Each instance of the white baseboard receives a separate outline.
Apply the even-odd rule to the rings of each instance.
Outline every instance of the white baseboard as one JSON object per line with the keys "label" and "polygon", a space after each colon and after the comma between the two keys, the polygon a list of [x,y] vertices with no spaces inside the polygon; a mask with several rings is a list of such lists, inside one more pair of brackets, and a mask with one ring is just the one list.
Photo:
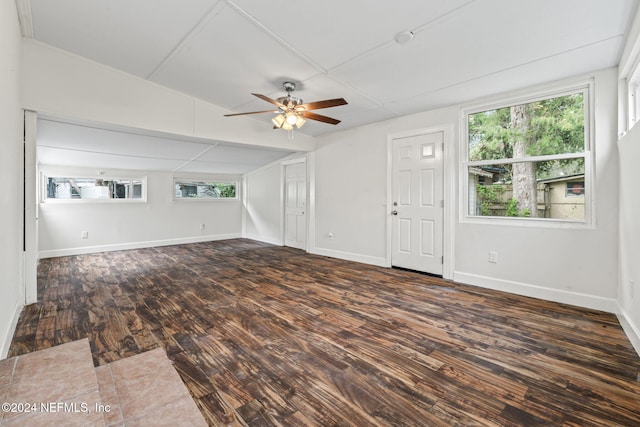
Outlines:
{"label": "white baseboard", "polygon": [[383,267],[388,267],[387,259],[383,257],[376,257],[346,252],[327,249],[319,248],[316,247],[309,250],[309,253],[335,258],[367,264]]}
{"label": "white baseboard", "polygon": [[9,351],[10,347],[17,325],[19,318],[24,305],[18,302],[15,307],[13,316],[10,324],[6,332],[6,335],[0,344],[0,360],[6,359]]}
{"label": "white baseboard", "polygon": [[81,247],[41,251],[39,255],[41,259],[46,258],[104,252],[144,248],[164,246],[203,242],[232,239],[242,237],[240,233],[234,233],[230,234],[213,235],[193,237],[161,240],[123,243],[119,244]]}
{"label": "white baseboard", "polygon": [[616,300],[587,294],[566,291],[518,282],[499,279],[467,273],[455,271],[453,277],[453,281],[485,288],[507,292],[519,295],[587,308],[616,314],[618,311],[618,306]]}
{"label": "white baseboard", "polygon": [[618,319],[625,333],[629,339],[637,354],[640,356],[640,327],[636,326],[627,313],[622,307],[618,307],[619,310],[617,314]]}
{"label": "white baseboard", "polygon": [[284,244],[283,240],[282,239],[267,237],[259,235],[250,234],[246,234],[242,237],[249,239],[265,243],[273,244],[274,245],[283,246]]}

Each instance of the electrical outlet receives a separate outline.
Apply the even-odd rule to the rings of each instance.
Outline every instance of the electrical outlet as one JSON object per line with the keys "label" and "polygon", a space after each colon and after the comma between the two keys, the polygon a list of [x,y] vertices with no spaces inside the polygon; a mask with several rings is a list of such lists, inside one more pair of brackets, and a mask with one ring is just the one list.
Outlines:
{"label": "electrical outlet", "polygon": [[489,257],[488,261],[491,263],[497,263],[498,261],[498,253],[495,251],[489,251]]}
{"label": "electrical outlet", "polygon": [[84,239],[88,239],[88,231],[82,231],[81,234],[81,238]]}
{"label": "electrical outlet", "polygon": [[334,238],[335,237],[333,232],[329,232],[328,235],[327,235],[330,240],[333,240]]}
{"label": "electrical outlet", "polygon": [[206,227],[205,224],[200,224],[200,231],[204,231]]}

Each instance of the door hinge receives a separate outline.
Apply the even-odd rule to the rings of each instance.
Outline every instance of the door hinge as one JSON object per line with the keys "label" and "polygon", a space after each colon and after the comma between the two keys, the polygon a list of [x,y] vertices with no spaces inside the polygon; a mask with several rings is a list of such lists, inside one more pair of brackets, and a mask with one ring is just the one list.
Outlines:
{"label": "door hinge", "polygon": [[444,258],[445,257],[441,256],[441,264],[444,264]]}
{"label": "door hinge", "polygon": [[444,200],[441,200],[440,203],[440,207],[443,208],[444,208]]}

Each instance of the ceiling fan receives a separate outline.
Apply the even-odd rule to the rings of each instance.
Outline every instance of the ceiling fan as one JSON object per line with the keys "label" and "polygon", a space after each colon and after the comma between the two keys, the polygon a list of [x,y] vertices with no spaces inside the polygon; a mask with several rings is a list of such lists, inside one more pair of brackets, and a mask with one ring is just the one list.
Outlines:
{"label": "ceiling fan", "polygon": [[278,110],[267,110],[241,113],[229,114],[225,115],[225,117],[255,114],[270,113],[278,113],[271,119],[274,125],[274,129],[278,128],[283,130],[292,131],[294,127],[299,128],[305,123],[306,119],[318,121],[334,125],[340,124],[340,120],[311,112],[313,110],[333,107],[347,104],[347,101],[342,98],[331,99],[303,104],[302,99],[290,95],[295,90],[296,84],[288,81],[283,83],[283,87],[287,93],[285,97],[280,97],[275,100],[260,94],[253,93],[251,94],[278,107]]}

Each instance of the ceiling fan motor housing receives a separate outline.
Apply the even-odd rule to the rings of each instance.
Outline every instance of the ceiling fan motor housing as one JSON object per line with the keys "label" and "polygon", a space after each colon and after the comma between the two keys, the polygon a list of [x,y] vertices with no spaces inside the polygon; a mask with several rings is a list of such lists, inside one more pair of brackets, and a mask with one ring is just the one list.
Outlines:
{"label": "ceiling fan motor housing", "polygon": [[283,82],[283,88],[287,91],[287,96],[283,97],[277,98],[277,101],[285,105],[288,111],[292,110],[294,108],[299,105],[303,104],[303,100],[300,98],[291,96],[291,92],[295,91],[296,84],[287,80],[286,82]]}
{"label": "ceiling fan motor housing", "polygon": [[285,97],[283,97],[277,98],[277,101],[286,106],[288,110],[294,108],[299,105],[303,104],[303,100],[301,98],[293,97],[289,95]]}

